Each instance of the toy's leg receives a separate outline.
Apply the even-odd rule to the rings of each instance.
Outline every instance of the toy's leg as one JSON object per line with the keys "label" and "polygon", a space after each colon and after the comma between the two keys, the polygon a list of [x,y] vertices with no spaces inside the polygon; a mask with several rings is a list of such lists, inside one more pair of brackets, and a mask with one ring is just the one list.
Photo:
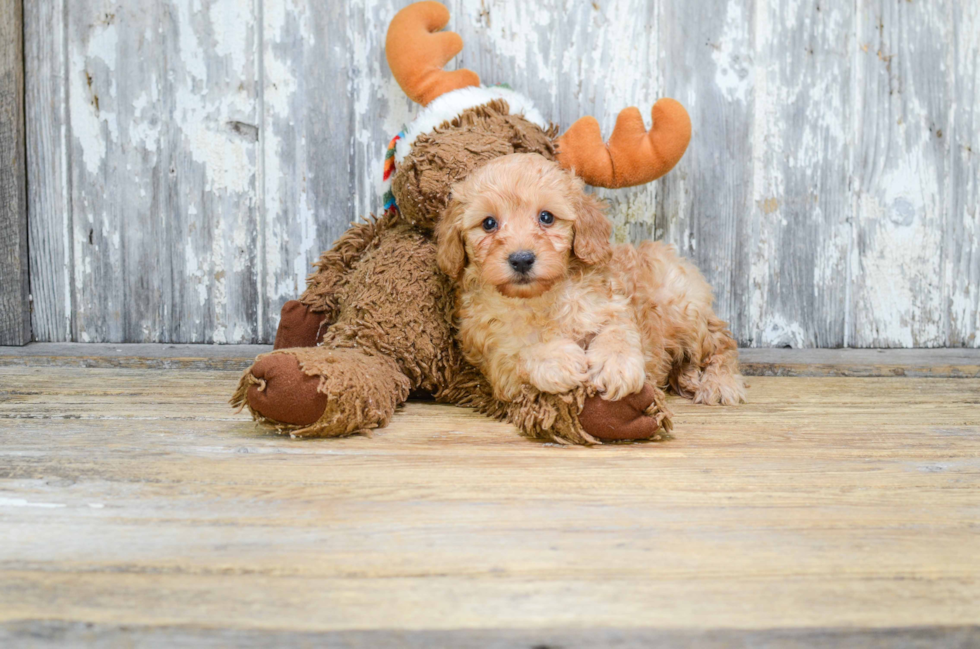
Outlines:
{"label": "toy's leg", "polygon": [[247,406],[255,418],[295,437],[332,437],[348,435],[384,426],[389,422],[397,406],[407,399],[410,382],[391,360],[382,356],[373,356],[356,349],[332,349],[314,347],[282,350],[260,356],[252,367],[244,374],[232,403],[237,406]]}
{"label": "toy's leg", "polygon": [[325,313],[315,313],[298,300],[291,300],[283,306],[274,345],[274,350],[299,347],[311,347],[316,346],[322,335],[322,331],[329,323]]}
{"label": "toy's leg", "polygon": [[281,349],[260,358],[244,376],[232,403],[248,406],[257,420],[298,437],[339,436],[387,425],[396,407],[406,399],[411,389],[432,390],[445,377],[447,361],[453,357],[451,328],[446,301],[451,292],[435,263],[435,248],[430,239],[408,227],[383,227],[385,220],[372,230],[370,245],[359,245],[355,251],[334,250],[320,259],[320,271],[311,277],[309,288],[299,300],[309,312],[322,313],[330,323],[317,347]]}
{"label": "toy's leg", "polygon": [[342,289],[352,268],[376,241],[381,231],[391,226],[392,218],[386,217],[380,220],[373,220],[352,226],[329,250],[323,253],[315,265],[316,269],[307,280],[307,288],[299,299],[287,302],[283,307],[273,349],[280,349],[317,346],[326,328],[335,320],[338,309],[337,296]]}
{"label": "toy's leg", "polygon": [[666,405],[666,397],[662,390],[648,383],[641,391],[615,402],[608,401],[598,396],[589,397],[583,405],[579,418],[584,429],[595,438],[605,442],[637,440],[660,439],[663,433],[669,433],[672,429],[671,413]]}

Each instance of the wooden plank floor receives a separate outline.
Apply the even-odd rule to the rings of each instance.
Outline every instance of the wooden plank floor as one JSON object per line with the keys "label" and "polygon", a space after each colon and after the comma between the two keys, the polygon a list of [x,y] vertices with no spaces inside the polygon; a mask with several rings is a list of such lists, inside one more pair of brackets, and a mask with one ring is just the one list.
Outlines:
{"label": "wooden plank floor", "polygon": [[424,403],[409,403],[390,426],[369,438],[299,441],[268,435],[225,406],[238,372],[0,366],[0,644],[120,643],[165,646],[191,641],[254,646],[331,641],[340,646],[638,646],[657,641],[677,646],[828,646],[899,642],[909,646],[977,646],[980,638],[980,379],[753,377],[749,405],[728,409],[697,407],[675,398],[675,438],[662,443],[566,448],[525,441],[512,428],[466,410]]}
{"label": "wooden plank floor", "polygon": [[[980,378],[980,348],[905,349],[818,349],[748,348],[740,350],[740,368],[746,376],[923,377],[934,378]],[[243,370],[251,364],[257,354],[272,351],[268,345],[139,344],[85,343],[32,343],[22,347],[0,347],[0,366],[45,366],[101,368]]]}

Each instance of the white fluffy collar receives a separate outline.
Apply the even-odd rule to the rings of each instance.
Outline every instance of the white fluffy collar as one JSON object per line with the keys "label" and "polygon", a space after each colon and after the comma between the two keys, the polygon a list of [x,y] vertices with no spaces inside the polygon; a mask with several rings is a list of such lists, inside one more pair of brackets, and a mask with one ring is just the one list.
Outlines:
{"label": "white fluffy collar", "polygon": [[410,150],[419,135],[430,132],[443,123],[451,120],[468,109],[485,104],[494,99],[501,99],[507,102],[511,114],[517,114],[546,130],[549,124],[526,97],[512,90],[501,87],[480,87],[461,88],[442,95],[423,108],[405,130],[405,135],[397,142],[395,157],[397,163],[401,163]]}

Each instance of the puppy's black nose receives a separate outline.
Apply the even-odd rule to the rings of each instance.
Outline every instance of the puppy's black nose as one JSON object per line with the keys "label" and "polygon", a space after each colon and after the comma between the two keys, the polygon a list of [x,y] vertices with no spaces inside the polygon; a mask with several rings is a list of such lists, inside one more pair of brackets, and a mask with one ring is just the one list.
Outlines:
{"label": "puppy's black nose", "polygon": [[534,252],[527,250],[522,250],[511,254],[508,258],[509,265],[517,272],[521,274],[527,274],[535,263],[536,259]]}

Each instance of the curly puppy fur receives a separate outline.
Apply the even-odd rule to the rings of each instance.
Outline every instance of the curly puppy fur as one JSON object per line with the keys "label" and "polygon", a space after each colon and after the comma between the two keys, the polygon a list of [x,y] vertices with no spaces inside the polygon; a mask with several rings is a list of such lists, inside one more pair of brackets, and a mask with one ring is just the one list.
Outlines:
{"label": "curly puppy fur", "polygon": [[499,399],[512,400],[528,385],[546,393],[560,393],[588,385],[613,402],[641,390],[647,380],[657,386],[671,386],[679,393],[703,404],[735,404],[744,401],[744,386],[737,367],[737,345],[713,310],[711,289],[695,266],[677,255],[674,247],[651,241],[637,246],[609,244],[611,228],[599,202],[586,192],[581,180],[538,154],[513,154],[492,160],[453,187],[451,201],[437,229],[439,267],[458,283],[459,340],[466,358],[484,372]]}

